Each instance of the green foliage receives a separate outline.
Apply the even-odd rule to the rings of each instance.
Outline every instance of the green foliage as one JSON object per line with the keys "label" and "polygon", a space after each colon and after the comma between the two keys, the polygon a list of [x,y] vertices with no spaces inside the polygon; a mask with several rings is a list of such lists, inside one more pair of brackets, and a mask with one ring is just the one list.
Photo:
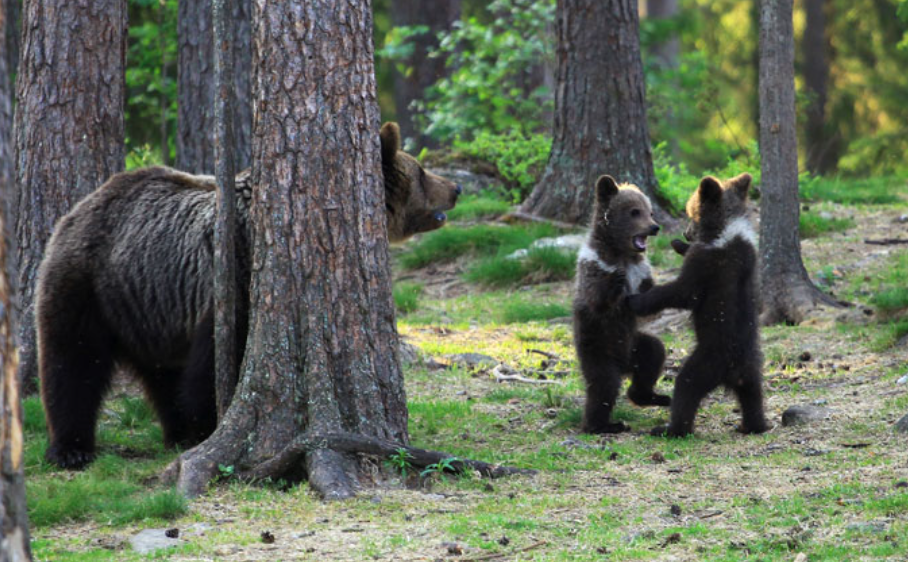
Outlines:
{"label": "green foliage", "polygon": [[887,312],[899,311],[908,308],[908,287],[905,282],[908,277],[908,251],[902,251],[895,255],[888,267],[884,270],[878,280],[875,292],[871,302],[881,310]]}
{"label": "green foliage", "polygon": [[503,287],[521,284],[567,280],[573,278],[576,267],[576,253],[563,251],[556,248],[530,248],[524,258],[516,259],[505,256],[498,256],[480,261],[469,269],[465,275],[465,279],[471,282],[493,287]]}
{"label": "green foliage", "polygon": [[[517,131],[525,136],[548,128],[544,115],[553,108],[552,94],[530,78],[530,70],[553,56],[553,38],[546,28],[554,21],[554,0],[495,0],[488,5],[489,19],[468,16],[449,32],[440,34],[440,46],[433,56],[444,57],[451,72],[429,89],[425,103],[417,105],[416,110],[425,116],[425,131],[440,142],[451,142],[454,138],[471,139],[478,131],[499,134]],[[400,40],[394,39],[391,48],[382,52],[386,57],[405,52]],[[397,32],[402,39],[413,35],[412,31]]]}
{"label": "green foliage", "polygon": [[403,447],[397,449],[395,453],[391,454],[384,462],[386,467],[401,475],[402,477],[406,476],[407,472],[413,468],[411,461],[414,457]]}
{"label": "green foliage", "polygon": [[393,297],[397,310],[403,314],[407,314],[417,309],[419,305],[419,299],[424,289],[423,284],[416,282],[399,282],[394,284],[393,289]]}
{"label": "green foliage", "polygon": [[557,231],[553,226],[545,224],[509,227],[490,225],[479,225],[467,227],[451,226],[425,234],[418,242],[412,244],[400,257],[400,263],[404,268],[413,269],[426,266],[431,263],[450,261],[467,254],[483,255],[487,256],[510,252],[527,247],[536,239],[555,235]]}
{"label": "green foliage", "polygon": [[802,178],[799,187],[799,192],[801,199],[809,201],[826,202],[833,202],[847,205],[866,204],[891,204],[905,200],[899,193],[904,193],[908,181],[902,177],[889,176],[859,179],[837,176],[828,178],[819,177],[813,178]]}
{"label": "green foliage", "polygon": [[855,226],[854,220],[850,218],[827,217],[814,212],[801,212],[799,219],[799,230],[802,238],[809,238],[816,237],[822,234],[847,230]]}
{"label": "green foliage", "polygon": [[455,208],[447,212],[449,221],[468,221],[492,218],[505,214],[511,210],[511,204],[500,198],[494,197],[487,194],[474,195],[470,194],[464,194],[458,200]]}
{"label": "green foliage", "polygon": [[536,301],[522,299],[509,302],[504,305],[500,314],[501,320],[505,323],[521,323],[533,321],[541,321],[570,316],[572,310],[568,306],[557,303],[543,303]]}
{"label": "green foliage", "polygon": [[423,471],[421,471],[420,476],[424,478],[436,474],[440,475],[443,479],[445,473],[453,473],[457,472],[455,465],[459,460],[458,458],[454,457],[445,458],[436,463],[433,463],[425,467]]}
{"label": "green foliage", "polygon": [[514,202],[518,203],[528,196],[545,167],[551,148],[552,140],[549,134],[527,133],[516,130],[500,133],[494,133],[487,130],[481,130],[470,140],[463,140],[459,135],[454,142],[454,148],[472,157],[494,164],[511,189],[510,195]]}

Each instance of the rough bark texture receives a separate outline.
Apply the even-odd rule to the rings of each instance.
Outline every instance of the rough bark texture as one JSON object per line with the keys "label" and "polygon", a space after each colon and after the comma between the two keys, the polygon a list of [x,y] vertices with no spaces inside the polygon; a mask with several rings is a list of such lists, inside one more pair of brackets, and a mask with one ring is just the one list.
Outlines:
{"label": "rough bark texture", "polygon": [[234,122],[233,51],[234,39],[225,0],[213,0],[212,4],[214,35],[215,85],[215,100],[214,107],[216,131],[215,142],[216,174],[218,187],[217,196],[217,214],[214,237],[215,325],[215,354],[216,392],[218,419],[222,419],[228,408],[235,389],[237,376],[235,311],[236,307],[236,282],[235,227],[236,223],[235,178],[236,171],[233,151],[229,147],[234,147]]}
{"label": "rough bark texture", "polygon": [[652,198],[659,222],[670,220],[658,204],[645,105],[645,84],[640,51],[637,1],[558,0],[556,25],[558,41],[553,146],[545,172],[531,195],[521,207],[521,212],[573,223],[585,222],[591,212],[595,179],[606,172],[622,182],[634,183]]}
{"label": "rough bark texture", "polygon": [[[13,178],[11,140],[12,119],[8,61],[4,54],[0,59],[0,191],[3,195],[3,209],[0,215],[0,270],[0,379],[0,466],[0,562],[16,562],[30,560],[30,550],[23,470],[23,442],[20,386],[16,377],[17,358],[12,329],[11,314],[12,310],[9,262],[9,245],[13,237],[6,231],[9,203],[8,195],[12,189]],[[8,4],[0,2],[0,47],[6,47]]]}
{"label": "rough bark texture", "polygon": [[760,25],[760,142],[762,181],[760,237],[761,270],[764,323],[792,322],[797,323],[802,321],[807,311],[818,304],[835,302],[818,290],[811,282],[801,260],[799,229],[798,172],[795,106],[792,0],[761,0]]}
{"label": "rough bark texture", "polygon": [[806,25],[802,42],[803,56],[803,72],[804,84],[811,100],[807,109],[806,140],[807,169],[814,174],[824,174],[834,170],[838,159],[838,146],[839,142],[836,132],[830,130],[826,116],[826,107],[830,66],[829,55],[831,49],[826,31],[826,18],[827,2],[823,0],[805,0]]}
{"label": "rough bark texture", "polygon": [[425,90],[448,72],[443,57],[429,58],[429,52],[438,45],[437,35],[441,31],[449,30],[461,16],[461,0],[434,0],[430,9],[423,0],[392,0],[392,21],[394,26],[410,26],[423,25],[429,28],[429,32],[413,37],[414,48],[412,56],[404,63],[412,70],[406,75],[394,70],[394,91],[397,120],[404,140],[411,139],[416,143],[414,153],[422,147],[434,147],[438,144],[414,125],[411,103],[424,98]]}
{"label": "rough bark texture", "polygon": [[[180,0],[178,8],[178,87],[177,168],[194,173],[215,173],[214,139],[215,135],[214,108],[215,97],[213,31],[211,0]],[[251,154],[252,105],[250,87],[251,51],[250,22],[251,0],[238,0],[227,5],[227,19],[236,42],[234,53],[236,104],[236,132],[233,145],[236,152],[237,164],[241,169],[249,166]]]}
{"label": "rough bark texture", "polygon": [[[250,328],[248,344],[234,400],[218,429],[207,441],[182,456],[175,465],[179,488],[190,496],[201,492],[220,464],[234,465],[241,472],[253,469],[285,449],[301,433],[347,432],[407,444],[407,415],[392,302],[378,131],[379,120],[373,64],[372,21],[370,0],[335,2],[328,0],[256,0],[253,19],[256,75],[276,78],[257,81],[254,145],[252,214],[254,230]],[[327,448],[306,453],[304,467],[312,487],[328,499],[349,497],[369,475],[366,462],[357,456]]]}
{"label": "rough bark texture", "polygon": [[19,304],[23,312],[19,323],[21,370],[29,390],[36,379],[33,317],[31,305],[37,269],[55,222],[76,203],[124,165],[124,81],[127,12],[125,0],[97,0],[93,2],[74,2],[66,0],[47,0],[26,3],[22,18],[23,40],[17,83],[17,104],[15,114],[15,139],[16,187],[13,213],[17,243],[16,258]]}

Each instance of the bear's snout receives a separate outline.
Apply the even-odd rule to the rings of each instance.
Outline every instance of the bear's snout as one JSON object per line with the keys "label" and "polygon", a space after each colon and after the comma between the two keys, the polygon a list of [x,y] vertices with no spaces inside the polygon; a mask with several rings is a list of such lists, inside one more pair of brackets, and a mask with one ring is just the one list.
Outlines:
{"label": "bear's snout", "polygon": [[455,184],[455,186],[454,190],[455,196],[458,196],[463,193],[463,188],[461,184]]}
{"label": "bear's snout", "polygon": [[659,225],[655,224],[651,226],[649,231],[650,235],[657,235],[661,228]]}

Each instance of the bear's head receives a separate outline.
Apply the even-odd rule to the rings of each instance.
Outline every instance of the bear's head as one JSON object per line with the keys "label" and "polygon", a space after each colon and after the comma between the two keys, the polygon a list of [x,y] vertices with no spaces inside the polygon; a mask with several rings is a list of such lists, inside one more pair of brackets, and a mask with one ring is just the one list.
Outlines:
{"label": "bear's head", "polygon": [[686,209],[690,222],[684,234],[689,241],[709,244],[717,241],[737,219],[743,219],[742,225],[748,226],[746,200],[753,179],[750,174],[744,173],[722,182],[710,175],[702,179],[698,188],[687,201]]}
{"label": "bear's head", "polygon": [[416,159],[401,150],[401,140],[400,129],[396,123],[390,122],[383,125],[380,132],[382,164],[384,178],[388,225],[388,237],[392,243],[404,240],[415,234],[434,230],[444,225],[447,219],[446,211],[453,208],[463,188],[453,182],[425,170]]}
{"label": "bear's head", "polygon": [[639,190],[637,186],[630,184],[618,185],[612,176],[603,175],[596,182],[596,199],[591,227],[594,239],[615,257],[631,257],[645,252],[647,247],[647,237],[657,234],[660,228],[653,218],[653,211],[649,198]]}

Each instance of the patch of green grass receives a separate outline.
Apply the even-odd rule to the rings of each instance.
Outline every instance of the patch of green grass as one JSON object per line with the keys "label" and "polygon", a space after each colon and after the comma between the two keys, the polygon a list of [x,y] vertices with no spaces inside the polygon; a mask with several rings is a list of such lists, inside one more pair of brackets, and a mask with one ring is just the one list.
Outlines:
{"label": "patch of green grass", "polygon": [[543,303],[526,300],[516,300],[507,304],[502,308],[500,317],[503,323],[521,323],[533,321],[547,320],[561,317],[570,316],[571,310],[569,307],[558,303]]}
{"label": "patch of green grass", "polygon": [[505,256],[499,256],[483,260],[469,269],[465,275],[467,281],[493,287],[502,287],[523,284],[567,280],[572,279],[576,269],[576,253],[563,251],[556,248],[530,248],[524,258],[516,259]]}
{"label": "patch of green grass", "polygon": [[648,258],[652,266],[663,268],[673,268],[680,267],[683,259],[671,246],[671,240],[677,237],[672,236],[661,234],[654,237],[650,238],[648,251],[647,252]]}
{"label": "patch of green grass", "polygon": [[843,231],[853,228],[856,222],[850,218],[825,217],[819,214],[811,212],[801,212],[799,220],[799,230],[802,238],[812,238],[826,233]]}
{"label": "patch of green grass", "polygon": [[890,204],[905,202],[904,194],[908,191],[908,183],[906,179],[893,176],[865,178],[817,177],[800,182],[799,191],[802,199],[810,201],[835,202],[848,205],[859,204]]}
{"label": "patch of green grass", "polygon": [[422,295],[424,288],[423,284],[416,282],[400,282],[393,285],[393,297],[396,308],[403,314],[408,314],[416,310],[419,305],[419,297]]}
{"label": "patch of green grass", "polygon": [[891,312],[908,308],[908,286],[905,281],[908,277],[908,251],[900,251],[893,257],[882,272],[877,283],[871,302],[881,310],[885,312]]}
{"label": "patch of green grass", "polygon": [[558,235],[556,227],[544,224],[514,226],[480,225],[465,227],[450,226],[426,234],[400,255],[400,264],[408,270],[426,266],[431,263],[450,261],[467,254],[483,256],[505,255],[519,249],[528,247],[532,242],[540,238]]}
{"label": "patch of green grass", "polygon": [[455,208],[447,212],[448,219],[451,221],[470,221],[497,217],[505,214],[511,210],[511,204],[504,200],[483,194],[477,195],[469,195],[465,194],[459,198]]}
{"label": "patch of green grass", "polygon": [[[494,290],[474,293],[446,299],[422,299],[418,310],[402,318],[401,322],[407,325],[437,325],[441,321],[451,329],[466,329],[472,325],[484,325],[507,324],[527,321],[532,319],[543,320],[570,315],[570,297],[552,292],[553,285],[532,285],[518,292],[503,290]],[[558,337],[569,342],[571,337],[570,330],[566,329],[556,333]]]}

